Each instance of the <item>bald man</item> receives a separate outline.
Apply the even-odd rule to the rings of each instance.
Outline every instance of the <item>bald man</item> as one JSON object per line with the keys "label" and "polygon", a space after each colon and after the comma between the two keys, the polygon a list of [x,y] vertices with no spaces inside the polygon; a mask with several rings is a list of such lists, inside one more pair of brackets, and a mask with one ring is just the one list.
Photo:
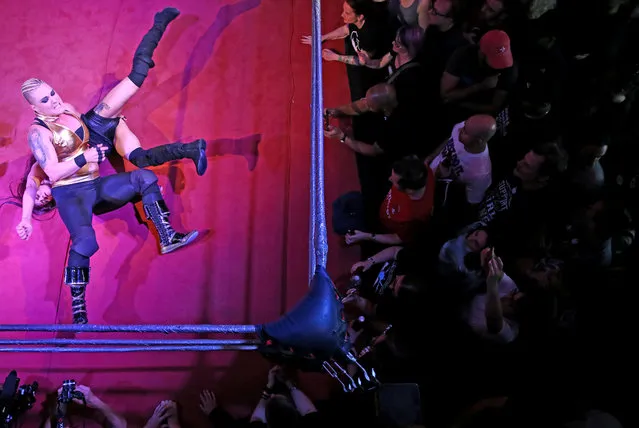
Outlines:
{"label": "bald man", "polygon": [[474,206],[482,201],[486,191],[492,183],[492,167],[487,143],[495,135],[497,128],[495,119],[491,116],[482,114],[469,117],[466,121],[454,126],[450,138],[441,145],[426,161],[434,172],[437,178],[446,178],[465,184],[467,202]]}
{"label": "bald man", "polygon": [[348,135],[345,131],[337,126],[328,125],[324,132],[325,137],[339,140],[354,151],[365,156],[379,156],[384,155],[391,163],[411,155],[417,155],[422,158],[428,153],[420,153],[423,149],[423,133],[418,132],[422,125],[414,121],[407,111],[398,109],[397,95],[394,87],[390,84],[382,83],[370,88],[366,93],[366,97],[344,106],[325,110],[326,117],[357,116],[369,112],[382,114],[385,119],[377,135],[377,140],[372,144],[355,140]]}

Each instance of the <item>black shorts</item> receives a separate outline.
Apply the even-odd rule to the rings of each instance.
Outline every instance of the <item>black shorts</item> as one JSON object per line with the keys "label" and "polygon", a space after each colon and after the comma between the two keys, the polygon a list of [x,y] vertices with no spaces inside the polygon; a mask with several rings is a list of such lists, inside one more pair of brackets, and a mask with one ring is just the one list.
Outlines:
{"label": "black shorts", "polygon": [[94,107],[90,110],[81,116],[81,118],[89,130],[90,134],[89,144],[92,146],[102,144],[108,147],[108,151],[105,155],[110,154],[115,148],[115,135],[116,129],[122,117],[108,118],[102,117],[94,111]]}

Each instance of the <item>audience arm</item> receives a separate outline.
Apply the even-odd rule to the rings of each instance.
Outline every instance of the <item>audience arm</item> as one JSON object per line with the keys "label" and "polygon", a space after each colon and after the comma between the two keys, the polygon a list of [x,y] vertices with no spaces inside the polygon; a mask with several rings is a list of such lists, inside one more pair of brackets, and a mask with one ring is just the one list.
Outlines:
{"label": "audience arm", "polygon": [[487,286],[485,312],[487,331],[491,334],[499,334],[503,328],[504,320],[499,291],[499,285],[503,277],[503,266],[501,259],[492,257],[488,262],[489,272],[486,281]]}
{"label": "audience arm", "polygon": [[326,113],[331,116],[335,117],[344,116],[357,116],[370,111],[366,98],[361,98],[361,99],[345,105],[335,108],[330,109],[326,109]]}
{"label": "audience arm", "polygon": [[429,23],[429,13],[431,6],[431,0],[418,0],[419,4],[417,9],[418,17],[418,25],[424,30],[428,29]]}
{"label": "audience arm", "polygon": [[486,89],[486,84],[483,82],[478,83],[465,88],[457,88],[460,78],[447,72],[444,72],[441,81],[440,94],[444,103],[451,103],[458,102]]}
{"label": "audience arm", "polygon": [[404,243],[398,234],[368,234],[368,240],[378,243],[389,245],[398,245]]}
{"label": "audience arm", "polygon": [[483,104],[468,102],[464,102],[460,103],[460,106],[474,111],[478,113],[490,114],[494,115],[500,112],[505,104],[508,94],[506,91],[500,90],[496,90],[493,98],[491,104]]}
{"label": "audience arm", "polygon": [[303,416],[312,413],[317,412],[316,408],[310,399],[289,380],[286,383],[286,385],[289,389],[292,399],[299,413]]}
{"label": "audience arm", "polygon": [[345,38],[349,35],[349,30],[348,25],[344,25],[336,29],[327,34],[322,36],[321,40],[323,41],[321,42],[332,40],[344,39]]}

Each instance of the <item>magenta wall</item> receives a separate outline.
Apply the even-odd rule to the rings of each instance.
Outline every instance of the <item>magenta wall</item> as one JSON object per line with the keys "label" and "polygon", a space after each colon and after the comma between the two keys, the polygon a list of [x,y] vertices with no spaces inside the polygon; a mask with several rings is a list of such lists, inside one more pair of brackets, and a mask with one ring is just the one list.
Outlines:
{"label": "magenta wall", "polygon": [[[209,172],[198,178],[191,163],[181,162],[155,169],[177,226],[209,232],[196,244],[171,255],[159,256],[155,237],[136,218],[132,205],[93,220],[101,250],[92,260],[92,279],[88,292],[89,315],[92,323],[261,323],[275,318],[305,294],[308,275],[310,48],[298,42],[311,28],[310,1],[276,0],[174,0],[182,15],[171,25],[155,54],[157,66],[124,112],[131,127],[146,147],[202,136],[209,141]],[[8,186],[20,179],[29,152],[25,134],[33,114],[19,93],[19,85],[28,77],[40,77],[53,85],[66,101],[85,111],[98,101],[100,92],[128,74],[134,48],[152,23],[153,13],[167,4],[154,0],[84,2],[78,1],[23,0],[3,3],[3,19],[0,107],[0,196],[8,195]],[[255,403],[266,374],[266,363],[254,353],[168,354],[0,354],[0,377],[14,367],[26,382],[37,380],[45,391],[54,389],[67,377],[89,385],[135,426],[142,423],[160,399],[179,399],[186,426],[201,425],[196,397],[202,387],[212,388],[228,406],[246,411]],[[35,223],[32,239],[22,243],[13,230],[20,217],[20,210],[9,205],[0,209],[0,323],[70,323],[69,292],[61,283],[69,237],[59,217]],[[334,142],[327,141],[326,155],[327,205],[340,194],[356,188],[353,155]],[[325,72],[327,106],[349,100],[343,66],[331,62]],[[334,277],[344,274],[357,256],[357,250],[343,248],[336,237],[330,236],[329,271]],[[340,25],[341,2],[324,2],[324,31]],[[47,334],[0,334],[4,338],[55,337]],[[332,383],[326,382],[312,390],[316,397],[324,395]],[[103,174],[114,170],[105,163]]]}

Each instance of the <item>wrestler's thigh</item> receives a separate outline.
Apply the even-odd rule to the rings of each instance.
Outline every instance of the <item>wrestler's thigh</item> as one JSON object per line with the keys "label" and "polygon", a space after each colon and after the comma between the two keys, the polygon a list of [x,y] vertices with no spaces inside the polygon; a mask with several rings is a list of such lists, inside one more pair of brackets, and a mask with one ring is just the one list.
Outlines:
{"label": "wrestler's thigh", "polygon": [[141,147],[140,141],[134,133],[130,129],[124,120],[121,120],[116,128],[115,137],[115,144],[116,150],[121,157],[128,159],[131,152],[140,147]]}
{"label": "wrestler's thigh", "polygon": [[97,200],[97,189],[93,181],[88,183],[82,183],[69,186],[63,186],[55,187],[52,192],[54,198],[61,218],[68,230],[72,238],[78,234],[83,227],[92,227],[93,208]]}
{"label": "wrestler's thigh", "polygon": [[139,200],[139,193],[132,183],[130,172],[125,172],[108,176],[102,178],[98,191],[98,199],[95,210],[96,213],[103,213],[115,210],[125,205],[130,202]]}
{"label": "wrestler's thigh", "polygon": [[118,116],[123,107],[128,101],[139,89],[128,77],[119,82],[112,90],[110,90],[107,94],[100,102],[95,109],[96,112],[102,116],[108,118],[112,118]]}

